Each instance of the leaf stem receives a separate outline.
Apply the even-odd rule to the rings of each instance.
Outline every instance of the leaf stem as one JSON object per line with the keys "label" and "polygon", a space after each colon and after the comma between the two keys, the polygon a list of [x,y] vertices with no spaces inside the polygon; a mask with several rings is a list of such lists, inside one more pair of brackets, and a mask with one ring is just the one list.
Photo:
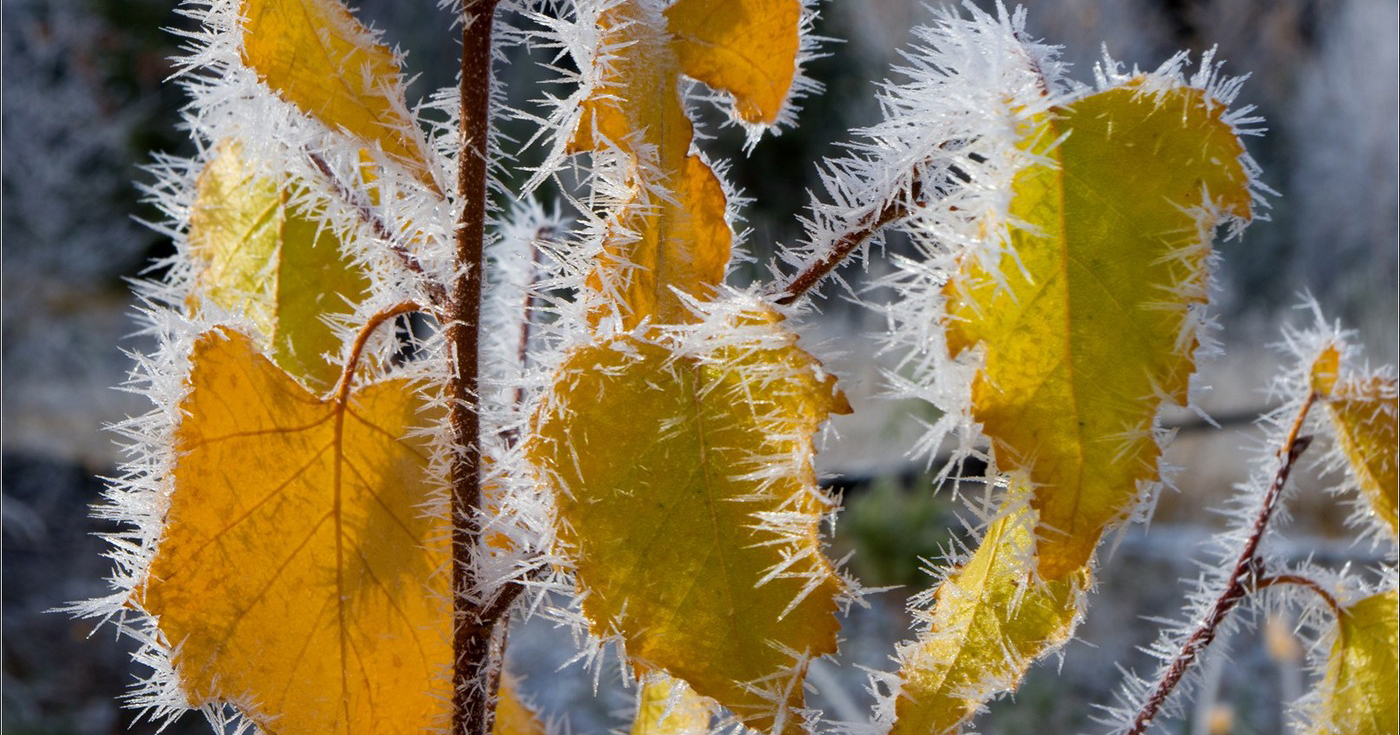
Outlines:
{"label": "leaf stem", "polygon": [[1187,639],[1156,688],[1140,709],[1126,735],[1142,735],[1196,658],[1215,638],[1218,627],[1232,610],[1253,591],[1261,588],[1264,571],[1264,561],[1256,554],[1292,469],[1298,459],[1311,443],[1313,437],[1300,434],[1310,408],[1318,398],[1317,392],[1311,392],[1302,403],[1279,454],[1280,464],[1264,497],[1250,533],[1222,592],[1205,618]]}
{"label": "leaf stem", "polygon": [[447,336],[455,367],[449,386],[451,403],[449,420],[457,447],[451,469],[453,641],[453,701],[452,732],[456,735],[488,735],[492,732],[495,696],[492,671],[499,667],[499,651],[492,645],[495,620],[486,616],[484,606],[476,601],[478,582],[473,561],[480,545],[481,474],[479,396],[479,332],[487,190],[486,171],[493,16],[498,0],[466,0],[462,10],[462,49],[459,86],[460,115],[457,189],[460,211],[456,227],[456,275],[448,307]]}
{"label": "leaf stem", "polygon": [[1254,586],[1254,590],[1261,590],[1275,585],[1286,584],[1301,586],[1311,590],[1324,601],[1339,620],[1344,614],[1341,606],[1333,595],[1327,591],[1316,581],[1305,576],[1293,574],[1277,574],[1258,580]]}
{"label": "leaf stem", "polygon": [[344,405],[348,396],[351,382],[364,348],[375,330],[386,322],[403,314],[422,311],[421,307],[416,302],[401,302],[374,314],[359,331],[354,342],[349,356],[345,364],[334,394],[336,403]]}

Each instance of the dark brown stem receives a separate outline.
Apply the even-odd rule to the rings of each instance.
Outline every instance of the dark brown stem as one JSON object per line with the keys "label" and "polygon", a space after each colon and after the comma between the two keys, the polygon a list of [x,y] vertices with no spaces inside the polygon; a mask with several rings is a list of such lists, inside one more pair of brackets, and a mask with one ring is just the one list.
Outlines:
{"label": "dark brown stem", "polygon": [[1232,610],[1253,591],[1259,588],[1265,569],[1257,551],[1294,465],[1299,457],[1311,443],[1312,436],[1299,435],[1309,410],[1318,397],[1312,392],[1303,402],[1280,452],[1280,465],[1265,495],[1249,536],[1223,591],[1203,621],[1189,636],[1164,676],[1137,714],[1127,735],[1142,735],[1196,658],[1215,638],[1218,627]]}
{"label": "dark brown stem", "polygon": [[908,216],[913,203],[923,197],[922,181],[916,176],[903,196],[899,196],[884,207],[861,218],[844,234],[835,241],[827,254],[795,276],[780,291],[781,295],[776,302],[785,305],[793,303],[818,283],[861,245],[885,227]]}
{"label": "dark brown stem", "polygon": [[452,568],[452,591],[454,606],[453,735],[491,735],[496,695],[492,671],[499,669],[499,652],[493,644],[495,624],[505,613],[485,610],[476,599],[478,583],[473,563],[474,552],[480,549],[481,474],[479,396],[479,332],[487,190],[486,171],[492,27],[497,0],[466,0],[463,8],[461,65],[459,85],[460,117],[457,187],[460,211],[456,229],[456,275],[447,314],[447,337],[454,361],[454,374],[449,386],[451,403],[449,419],[457,449],[451,466]]}

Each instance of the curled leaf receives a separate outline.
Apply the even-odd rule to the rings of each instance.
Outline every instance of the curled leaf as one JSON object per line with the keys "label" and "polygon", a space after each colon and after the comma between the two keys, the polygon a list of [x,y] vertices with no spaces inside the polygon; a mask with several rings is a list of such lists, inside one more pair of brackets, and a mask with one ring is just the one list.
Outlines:
{"label": "curled leaf", "polygon": [[619,210],[603,245],[607,256],[589,277],[590,288],[605,294],[630,329],[647,317],[658,323],[687,323],[694,319],[676,292],[709,299],[723,278],[731,247],[724,189],[709,165],[692,150],[693,127],[685,111],[681,94],[682,75],[698,78],[732,95],[743,119],[760,122],[775,121],[795,74],[801,6],[797,0],[727,0],[720,2],[684,0],[668,8],[662,18],[648,2],[625,0],[609,6],[599,15],[604,47],[614,50],[591,97],[585,100],[569,149],[576,152],[617,150],[629,160],[621,177],[632,196]]}
{"label": "curled leaf", "polygon": [[380,382],[352,391],[345,403],[317,398],[260,355],[248,337],[218,329],[202,335],[194,346],[189,396],[181,403],[167,525],[138,600],[174,648],[173,665],[190,706],[233,702],[261,728],[284,735],[417,733],[445,722],[451,688],[442,673],[451,666],[451,609],[442,568],[448,564],[445,524],[422,510],[434,485],[427,475],[427,447],[406,435],[425,420],[415,387],[402,379]]}
{"label": "curled leaf", "polygon": [[1125,517],[1145,485],[1157,482],[1160,448],[1153,432],[1157,415],[1165,401],[1186,402],[1195,349],[1195,313],[1207,301],[1211,232],[1223,216],[1248,218],[1251,198],[1242,145],[1217,104],[1199,90],[1183,86],[1150,93],[1133,84],[1097,93],[1045,115],[1023,132],[1023,146],[1044,160],[1023,170],[1014,180],[1009,247],[992,273],[970,257],[946,288],[948,345],[953,354],[979,347],[986,361],[972,388],[972,417],[985,427],[1001,470],[1026,473],[1033,488],[1032,505],[1039,511],[1038,554],[1045,578],[1062,578],[1086,564],[1105,527]]}
{"label": "curled leaf", "polygon": [[598,637],[621,636],[636,668],[665,671],[727,707],[752,728],[795,730],[807,658],[836,650],[836,599],[844,588],[821,549],[818,524],[829,509],[811,470],[811,435],[830,412],[844,410],[844,397],[770,314],[728,328],[748,330],[755,338],[694,354],[664,336],[652,340],[624,335],[575,350],[559,369],[550,399],[537,421],[529,454],[557,495],[562,539],[575,565],[584,614]]}
{"label": "curled leaf", "polygon": [[228,141],[220,145],[198,179],[188,238],[191,258],[199,266],[187,304],[197,312],[203,299],[248,318],[266,338],[273,361],[314,390],[328,390],[338,377],[341,369],[325,357],[340,353],[341,341],[327,317],[349,315],[369,291],[369,281],[362,268],[347,256],[337,236],[298,204],[290,187],[257,175],[243,159],[238,144]]}
{"label": "curled leaf", "polygon": [[921,631],[916,641],[901,647],[898,657],[901,663],[892,735],[939,735],[956,732],[993,697],[1015,690],[1029,665],[1069,640],[1080,618],[1083,597],[1091,582],[1089,569],[1079,569],[1060,579],[1040,580],[1036,577],[1034,553],[1034,513],[1023,508],[992,523],[976,552],[935,590],[931,609],[916,612]]}

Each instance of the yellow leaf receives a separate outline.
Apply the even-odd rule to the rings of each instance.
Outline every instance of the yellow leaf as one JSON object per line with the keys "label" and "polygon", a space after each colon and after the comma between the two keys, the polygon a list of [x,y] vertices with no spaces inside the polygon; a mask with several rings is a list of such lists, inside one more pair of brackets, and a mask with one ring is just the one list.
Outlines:
{"label": "yellow leaf", "polygon": [[1400,538],[1400,519],[1397,515],[1397,494],[1400,482],[1397,472],[1397,447],[1400,443],[1397,433],[1397,416],[1400,412],[1396,379],[1380,376],[1340,380],[1340,355],[1335,346],[1324,349],[1312,368],[1312,383],[1323,399],[1339,448],[1362,495],[1393,537]]}
{"label": "yellow leaf", "polygon": [[932,608],[916,613],[923,629],[917,640],[899,651],[901,688],[897,700],[892,735],[941,735],[955,731],[997,694],[1014,691],[1032,662],[1068,640],[1078,622],[1082,598],[1092,580],[1087,569],[1075,570],[1064,578],[1047,581],[1035,580],[1033,513],[1024,509],[994,522],[974,555],[937,588]]}
{"label": "yellow leaf", "polygon": [[1207,302],[1209,235],[1220,213],[1249,217],[1250,196],[1240,141],[1221,117],[1223,106],[1210,103],[1199,89],[1177,88],[1152,95],[1131,85],[1094,94],[1044,117],[1025,133],[1023,146],[1049,161],[1028,167],[1016,177],[1010,213],[1013,225],[1008,249],[993,276],[970,257],[947,288],[949,345],[954,354],[979,344],[985,351],[985,365],[973,387],[973,417],[983,424],[1002,470],[1025,472],[1034,486],[1033,505],[1039,511],[1038,554],[1045,578],[1060,578],[1085,565],[1105,527],[1124,518],[1138,498],[1140,485],[1156,481],[1160,449],[1150,430],[1165,399],[1185,403],[1195,347],[1191,311]]}
{"label": "yellow leaf", "polygon": [[1395,589],[1363,599],[1348,608],[1341,615],[1319,692],[1321,697],[1313,730],[1321,735],[1394,735],[1397,731],[1397,670],[1400,666],[1397,651],[1400,639],[1397,633],[1400,602]]}
{"label": "yellow leaf", "polygon": [[188,240],[193,261],[200,267],[187,304],[196,311],[203,297],[225,309],[246,315],[268,340],[265,345],[278,365],[315,390],[328,390],[339,376],[340,368],[324,357],[340,353],[341,341],[325,317],[351,314],[354,303],[364,299],[370,284],[362,269],[346,256],[337,237],[312,216],[290,202],[294,194],[286,187],[256,175],[242,158],[238,144],[226,142],[220,146],[198,179]]}
{"label": "yellow leaf", "polygon": [[665,670],[733,711],[751,727],[795,731],[805,663],[793,654],[819,655],[835,651],[835,606],[843,586],[821,550],[818,525],[827,509],[815,485],[810,437],[829,412],[848,410],[832,379],[776,325],[777,316],[765,312],[746,321],[742,328],[759,332],[754,342],[720,348],[704,356],[680,355],[665,341],[622,336],[576,350],[560,368],[547,409],[537,419],[529,454],[557,495],[561,525],[560,536],[574,562],[585,615],[597,636],[621,635],[638,670]]}
{"label": "yellow leaf", "polygon": [[743,118],[766,122],[776,118],[795,71],[800,6],[797,0],[727,0],[721,3],[684,1],[669,8],[664,19],[651,14],[646,3],[624,0],[601,14],[602,44],[615,46],[617,55],[591,97],[583,103],[583,113],[569,148],[574,151],[601,151],[615,146],[633,160],[624,177],[632,194],[604,242],[606,257],[589,277],[590,288],[607,294],[629,329],[648,316],[658,323],[686,323],[693,318],[673,289],[707,300],[722,281],[733,237],[725,220],[726,200],[722,186],[708,165],[691,151],[693,127],[684,110],[680,93],[681,75],[690,75],[733,94]]}
{"label": "yellow leaf", "polygon": [[451,609],[443,568],[449,563],[446,523],[426,516],[423,508],[434,486],[426,473],[428,448],[404,435],[426,421],[414,385],[400,379],[355,389],[344,404],[315,397],[260,355],[247,337],[220,329],[204,333],[194,345],[189,395],[181,404],[167,523],[140,600],[175,649],[174,667],[190,705],[235,702],[265,731],[281,735],[418,733],[445,724],[452,689],[443,674],[451,667]]}
{"label": "yellow leaf", "polygon": [[240,13],[245,19],[242,59],[268,86],[302,111],[333,129],[343,130],[371,148],[376,146],[435,191],[439,190],[430,168],[425,143],[408,110],[399,63],[391,49],[376,41],[370,31],[360,24],[338,0],[243,0]]}
{"label": "yellow leaf", "polygon": [[631,729],[631,735],[708,735],[711,717],[711,701],[698,695],[682,681],[662,674],[654,674],[647,677],[639,693],[638,710]]}
{"label": "yellow leaf", "polygon": [[541,724],[533,711],[519,697],[517,684],[509,674],[502,674],[498,691],[498,698],[493,726],[492,735],[546,735],[546,728]]}

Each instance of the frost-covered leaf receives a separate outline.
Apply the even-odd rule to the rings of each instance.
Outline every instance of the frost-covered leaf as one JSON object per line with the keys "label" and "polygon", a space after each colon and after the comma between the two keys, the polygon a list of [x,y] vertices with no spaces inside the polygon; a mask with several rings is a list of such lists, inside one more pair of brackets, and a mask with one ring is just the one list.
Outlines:
{"label": "frost-covered leaf", "polygon": [[680,0],[665,11],[676,54],[684,74],[732,95],[737,113],[745,122],[775,124],[792,85],[799,48],[799,27],[802,9],[800,0]]}
{"label": "frost-covered leaf", "polygon": [[993,522],[977,550],[935,590],[931,608],[916,613],[921,630],[916,641],[900,647],[900,687],[897,697],[892,735],[941,735],[958,731],[990,698],[1014,690],[1033,661],[1067,642],[1079,620],[1082,599],[1091,581],[1089,569],[1078,569],[1060,579],[1040,580],[1035,577],[1033,511],[1023,509]]}
{"label": "frost-covered leaf", "polygon": [[522,701],[518,692],[518,685],[512,676],[504,674],[501,676],[492,735],[546,735],[547,731],[531,708]]}
{"label": "frost-covered leaf", "polygon": [[1045,578],[1060,578],[1086,564],[1104,528],[1127,515],[1145,485],[1157,481],[1160,449],[1152,430],[1163,401],[1187,402],[1189,376],[1194,370],[1196,311],[1206,302],[1211,233],[1222,215],[1249,217],[1251,197],[1241,142],[1221,116],[1226,110],[1199,90],[1183,86],[1152,92],[1131,84],[1097,93],[1045,115],[1023,132],[1023,147],[1044,158],[1016,175],[1010,209],[1010,246],[992,273],[971,257],[947,287],[949,348],[955,354],[975,347],[984,351],[985,365],[974,383],[972,417],[983,424],[1001,470],[1026,472],[1034,488],[1032,504],[1039,512],[1038,553]]}
{"label": "frost-covered leaf", "polygon": [[392,50],[376,41],[372,33],[358,22],[338,0],[243,0],[240,13],[246,20],[241,58],[268,86],[305,113],[336,130],[342,130],[358,139],[361,145],[378,148],[430,187],[436,189],[424,142],[408,110],[399,62]]}
{"label": "frost-covered leaf", "polygon": [[242,158],[237,143],[224,142],[198,178],[188,237],[191,257],[198,267],[193,288],[186,301],[196,311],[204,298],[226,310],[246,316],[266,338],[271,358],[283,369],[315,390],[327,390],[339,376],[340,368],[324,357],[340,353],[341,341],[327,318],[349,315],[369,291],[369,280],[360,266],[347,257],[336,235],[296,203],[289,187],[257,175]]}
{"label": "frost-covered leaf", "polygon": [[818,525],[829,509],[811,470],[812,434],[829,412],[846,410],[843,396],[771,314],[761,313],[734,324],[719,346],[690,350],[666,334],[650,340],[626,334],[576,349],[560,367],[552,392],[537,422],[530,455],[556,493],[563,542],[576,570],[584,614],[598,637],[620,636],[638,670],[664,669],[730,709],[753,728],[794,731],[798,724],[791,707],[800,706],[805,657],[835,651],[835,601],[844,588],[821,549]]}
{"label": "frost-covered leaf", "polygon": [[1397,591],[1393,589],[1363,599],[1346,608],[1337,622],[1335,637],[1326,665],[1324,676],[1317,693],[1320,697],[1312,730],[1320,735],[1394,735],[1397,730],[1397,670],[1400,666],[1397,651],[1398,604]]}
{"label": "frost-covered leaf", "polygon": [[1312,367],[1312,384],[1323,400],[1339,448],[1346,459],[1349,474],[1378,518],[1394,537],[1400,537],[1400,519],[1397,515],[1397,494],[1400,490],[1400,480],[1397,476],[1397,447],[1400,443],[1397,433],[1397,416],[1400,412],[1400,399],[1397,395],[1397,384],[1395,378],[1382,375],[1342,378],[1340,351],[1333,345],[1323,350]]}
{"label": "frost-covered leaf", "polygon": [[708,735],[711,716],[712,703],[707,699],[698,695],[682,681],[662,674],[648,676],[639,693],[638,710],[631,728],[631,735]]}
{"label": "frost-covered leaf", "polygon": [[604,245],[607,255],[589,278],[591,287],[605,294],[609,304],[619,310],[628,328],[648,317],[659,323],[686,323],[693,317],[673,290],[708,299],[722,280],[729,259],[732,235],[725,217],[726,199],[723,187],[708,164],[692,151],[693,127],[685,111],[681,94],[682,74],[698,78],[732,94],[743,119],[766,122],[776,119],[795,72],[801,6],[797,0],[729,0],[719,3],[684,0],[660,14],[655,3],[644,0],[623,0],[600,13],[602,43],[611,53],[591,96],[584,101],[570,149],[576,151],[618,150],[630,159],[619,176],[630,196],[611,223]]}
{"label": "frost-covered leaf", "polygon": [[260,354],[249,338],[220,329],[204,333],[194,345],[189,394],[181,404],[174,449],[177,456],[165,529],[146,581],[134,600],[159,621],[160,631],[172,646],[176,676],[191,706],[233,702],[266,731],[282,735],[418,733],[445,723],[451,688],[442,673],[451,667],[451,610],[443,568],[448,565],[445,523],[424,513],[433,485],[427,474],[427,447],[405,435],[426,421],[414,386],[403,380],[382,381],[352,391],[344,403],[316,398]]}

